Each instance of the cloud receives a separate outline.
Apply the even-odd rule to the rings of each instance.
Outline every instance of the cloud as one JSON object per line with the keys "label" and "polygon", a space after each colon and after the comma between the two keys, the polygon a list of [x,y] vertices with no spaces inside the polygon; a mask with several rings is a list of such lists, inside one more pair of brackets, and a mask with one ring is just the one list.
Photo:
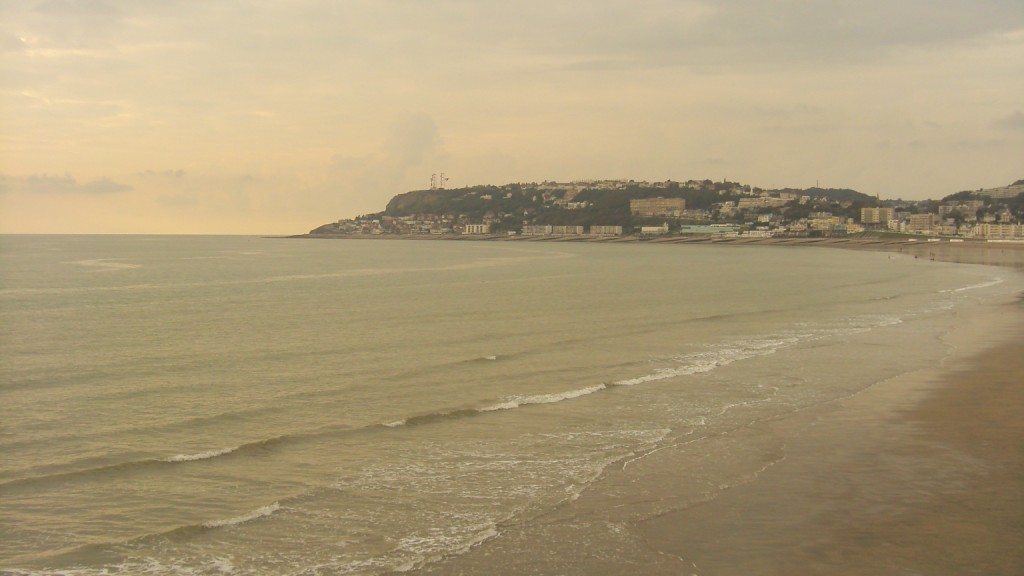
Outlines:
{"label": "cloud", "polygon": [[183,207],[189,208],[199,206],[199,200],[195,195],[187,194],[166,194],[157,197],[156,201],[162,205],[176,208]]}
{"label": "cloud", "polygon": [[151,169],[146,170],[138,173],[138,176],[145,177],[175,178],[183,178],[186,172],[182,169],[172,169],[156,171]]}
{"label": "cloud", "polygon": [[1019,132],[1024,131],[1024,112],[1017,110],[1007,116],[998,119],[992,123],[992,127],[999,129]]}
{"label": "cloud", "polygon": [[558,22],[537,13],[535,20],[548,23],[538,28],[547,37],[528,37],[517,48],[537,47],[553,56],[566,58],[565,69],[591,71],[684,66],[704,69],[722,67],[736,69],[767,66],[786,67],[832,64],[878,63],[879,59],[911,49],[945,46],[1024,28],[1024,10],[1019,0],[834,0],[828,2],[783,0],[718,0],[712,3],[682,3],[690,8],[675,14],[664,3],[629,4],[629,10],[617,10],[621,2],[607,2],[600,18],[583,16],[582,23]]}
{"label": "cloud", "polygon": [[19,192],[33,194],[64,194],[99,195],[112,194],[132,190],[131,186],[113,181],[108,178],[103,178],[86,182],[80,183],[72,176],[65,174],[64,176],[34,175],[25,177],[9,176],[0,176],[0,192]]}
{"label": "cloud", "polygon": [[24,50],[26,46],[24,40],[12,33],[8,32],[0,32],[0,53],[11,53],[20,52]]}
{"label": "cloud", "polygon": [[326,185],[335,194],[350,197],[361,196],[358,210],[379,209],[391,196],[415,188],[425,188],[429,182],[429,174],[445,170],[440,162],[444,155],[440,130],[432,117],[424,114],[406,116],[394,123],[377,152],[363,156],[340,155],[334,158]]}
{"label": "cloud", "polygon": [[418,165],[427,157],[438,150],[441,144],[440,133],[434,120],[426,115],[414,115],[406,118],[395,124],[392,128],[384,150],[387,162],[397,168],[402,170]]}

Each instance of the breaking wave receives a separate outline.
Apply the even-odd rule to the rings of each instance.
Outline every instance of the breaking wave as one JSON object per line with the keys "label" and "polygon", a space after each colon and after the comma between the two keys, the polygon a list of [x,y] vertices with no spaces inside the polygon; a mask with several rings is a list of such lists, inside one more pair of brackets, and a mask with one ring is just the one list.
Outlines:
{"label": "breaking wave", "polygon": [[481,412],[486,412],[511,409],[517,408],[525,405],[542,404],[550,404],[589,395],[597,392],[606,388],[605,383],[593,386],[559,393],[525,396],[514,396],[503,402],[480,409]]}
{"label": "breaking wave", "polygon": [[165,459],[166,462],[186,462],[210,459],[235,452],[239,447],[235,447],[192,454],[179,454]]}
{"label": "breaking wave", "polygon": [[272,504],[261,507],[246,514],[232,518],[223,520],[216,520],[203,523],[201,526],[205,528],[217,528],[236,525],[251,521],[255,519],[271,515],[281,509],[279,503],[275,502]]}

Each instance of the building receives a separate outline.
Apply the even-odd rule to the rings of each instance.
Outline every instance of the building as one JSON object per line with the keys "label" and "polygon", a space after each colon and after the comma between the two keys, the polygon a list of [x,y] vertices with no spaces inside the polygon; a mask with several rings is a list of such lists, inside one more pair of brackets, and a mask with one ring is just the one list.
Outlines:
{"label": "building", "polygon": [[664,225],[658,226],[645,226],[641,227],[641,235],[661,235],[669,233],[669,227],[667,223],[662,224]]}
{"label": "building", "polygon": [[633,215],[645,217],[657,217],[661,216],[680,217],[685,209],[685,200],[681,198],[660,198],[630,199],[630,210]]}
{"label": "building", "polygon": [[490,224],[465,224],[463,230],[463,234],[490,234],[491,230]]}
{"label": "building", "polygon": [[623,227],[618,225],[591,225],[589,234],[594,235],[607,235],[620,236],[623,232]]}
{"label": "building", "polygon": [[715,235],[732,234],[736,234],[740,231],[741,226],[737,224],[712,224],[708,225],[680,225],[680,234],[710,234]]}
{"label": "building", "polygon": [[743,210],[769,208],[778,208],[786,205],[789,201],[781,198],[766,196],[763,197],[748,197],[740,198],[738,202],[738,208]]}
{"label": "building", "polygon": [[978,225],[975,229],[977,235],[984,238],[993,239],[1019,239],[1024,238],[1024,226],[1015,224],[1002,224],[987,223]]}
{"label": "building", "polygon": [[553,227],[550,225],[524,225],[522,231],[522,235],[551,235]]}
{"label": "building", "polygon": [[866,225],[873,224],[887,225],[889,221],[893,219],[894,215],[894,212],[892,208],[880,207],[868,207],[861,209],[861,223]]}
{"label": "building", "polygon": [[911,214],[909,217],[909,221],[907,231],[913,233],[932,233],[939,221],[937,214],[929,213],[927,214]]}
{"label": "building", "polygon": [[1020,194],[1024,193],[1024,185],[1019,184],[1011,186],[980,190],[975,193],[978,195],[998,199],[1007,199],[1014,198]]}
{"label": "building", "polygon": [[568,225],[552,225],[550,233],[556,235],[584,235],[584,226]]}

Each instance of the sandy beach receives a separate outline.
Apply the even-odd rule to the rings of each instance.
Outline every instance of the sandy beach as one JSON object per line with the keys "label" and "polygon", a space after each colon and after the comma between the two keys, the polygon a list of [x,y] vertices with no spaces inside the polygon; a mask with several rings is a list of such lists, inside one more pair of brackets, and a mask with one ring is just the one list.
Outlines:
{"label": "sandy beach", "polygon": [[[726,491],[718,499],[641,523],[640,532],[654,550],[686,560],[696,574],[807,574],[854,575],[883,574],[1013,575],[1024,573],[1024,464],[1020,415],[1024,402],[1021,386],[1021,346],[1018,339],[955,362],[953,370],[936,369],[884,382],[836,406],[834,412],[811,423],[797,420],[778,425],[790,428],[789,457],[751,483]],[[1024,331],[1004,335],[1019,339]]]}
{"label": "sandy beach", "polygon": [[[960,330],[943,338],[950,351],[943,363],[878,383],[851,397],[754,427],[743,433],[781,442],[786,454],[746,483],[728,488],[712,499],[651,517],[639,507],[615,515],[632,520],[610,524],[599,508],[608,502],[590,502],[587,495],[529,527],[505,526],[501,537],[416,572],[426,574],[556,574],[820,575],[1015,575],[1024,574],[1024,435],[1024,339],[1024,301],[1017,298],[982,316],[965,317]],[[800,247],[821,246],[902,253],[920,258],[1024,268],[1024,246],[989,243],[918,243],[882,241],[793,242]],[[605,522],[620,542],[624,531],[631,533],[631,546],[594,555],[599,540],[584,546],[572,540],[580,518],[594,517],[588,529]],[[655,481],[665,487],[672,482],[670,470]],[[779,245],[787,242],[759,241],[742,244]],[[672,467],[670,454],[662,465]]]}
{"label": "sandy beach", "polygon": [[[832,414],[809,423],[797,420],[779,425],[790,429],[789,457],[753,482],[725,492],[715,500],[642,522],[639,530],[653,549],[685,560],[698,574],[957,574],[1016,575],[1024,571],[1024,442],[1024,304],[1020,301],[1005,304],[998,325],[987,331],[984,319],[977,319],[963,333],[950,337],[956,350],[941,366],[883,382],[835,406]],[[944,261],[1001,265],[1020,270],[1024,265],[1024,246],[993,243],[883,243],[845,242],[833,247],[892,251]]]}

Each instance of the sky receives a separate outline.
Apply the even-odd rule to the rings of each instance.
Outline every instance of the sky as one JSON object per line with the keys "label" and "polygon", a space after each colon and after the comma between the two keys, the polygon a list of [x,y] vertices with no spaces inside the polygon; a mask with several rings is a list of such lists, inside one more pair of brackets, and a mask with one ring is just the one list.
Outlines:
{"label": "sky", "polygon": [[153,0],[0,0],[0,233],[129,233],[300,234],[327,222],[380,211],[394,194],[429,187],[432,174],[445,172],[449,186],[596,179],[668,180],[723,179],[766,188],[846,187],[883,198],[937,199],[957,191],[1004,186],[1024,177],[1024,2],[1018,0]]}

